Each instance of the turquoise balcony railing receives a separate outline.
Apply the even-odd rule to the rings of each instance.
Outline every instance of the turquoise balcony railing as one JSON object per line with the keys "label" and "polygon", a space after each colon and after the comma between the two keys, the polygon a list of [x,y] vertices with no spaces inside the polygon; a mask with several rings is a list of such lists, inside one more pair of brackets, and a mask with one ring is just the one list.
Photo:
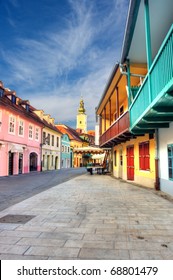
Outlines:
{"label": "turquoise balcony railing", "polygon": [[[167,93],[170,93],[173,89],[173,25],[172,25],[165,39],[162,44],[160,49],[153,62],[146,76],[133,101],[129,109],[130,115],[130,127],[132,131],[139,127],[142,120],[146,115],[149,116],[151,109],[157,107],[157,105],[161,103]],[[173,101],[173,96],[172,99]]]}

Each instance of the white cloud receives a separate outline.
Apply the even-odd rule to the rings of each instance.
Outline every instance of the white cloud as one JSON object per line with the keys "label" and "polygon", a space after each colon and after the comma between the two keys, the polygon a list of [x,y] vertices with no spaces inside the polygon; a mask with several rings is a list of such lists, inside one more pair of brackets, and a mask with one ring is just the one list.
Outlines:
{"label": "white cloud", "polygon": [[[36,39],[18,38],[17,43],[17,47],[14,47],[14,51],[10,50],[6,50],[1,52],[3,58],[9,66],[8,70],[10,81],[19,96],[30,100],[32,105],[40,109],[44,109],[46,113],[50,113],[57,121],[66,122],[66,121],[75,120],[80,97],[81,93],[83,95],[88,116],[89,128],[94,127],[95,115],[95,109],[103,92],[109,75],[113,66],[117,60],[120,53],[120,43],[116,43],[116,38],[122,37],[123,30],[119,29],[124,22],[124,9],[127,4],[127,0],[114,0],[110,1],[104,0],[100,0],[99,3],[94,1],[75,1],[69,0],[72,10],[70,17],[66,18],[62,29],[57,31],[57,25],[52,26],[52,31],[47,32],[46,30],[42,30],[42,36]],[[103,12],[103,6],[106,11],[106,16]],[[98,4],[98,8],[93,6]]]}

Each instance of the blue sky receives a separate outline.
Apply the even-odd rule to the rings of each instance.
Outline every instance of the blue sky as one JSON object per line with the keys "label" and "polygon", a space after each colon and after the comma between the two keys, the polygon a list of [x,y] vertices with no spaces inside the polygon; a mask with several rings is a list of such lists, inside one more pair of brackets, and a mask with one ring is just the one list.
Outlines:
{"label": "blue sky", "polygon": [[24,99],[29,99],[31,104],[38,109],[42,109],[48,114],[55,118],[56,122],[65,123],[75,128],[77,109],[82,94],[85,104],[86,112],[88,116],[88,129],[94,129],[95,121],[95,109],[103,92],[113,67],[120,57],[129,0],[29,0],[0,0],[0,69],[0,80],[3,80],[4,86],[16,91],[17,95]]}

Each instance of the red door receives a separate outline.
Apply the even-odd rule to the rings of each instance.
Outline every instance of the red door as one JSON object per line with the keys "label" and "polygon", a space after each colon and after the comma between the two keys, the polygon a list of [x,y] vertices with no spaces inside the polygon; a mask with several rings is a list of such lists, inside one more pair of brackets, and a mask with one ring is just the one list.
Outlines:
{"label": "red door", "polygon": [[127,149],[127,180],[134,180],[134,146],[128,146]]}

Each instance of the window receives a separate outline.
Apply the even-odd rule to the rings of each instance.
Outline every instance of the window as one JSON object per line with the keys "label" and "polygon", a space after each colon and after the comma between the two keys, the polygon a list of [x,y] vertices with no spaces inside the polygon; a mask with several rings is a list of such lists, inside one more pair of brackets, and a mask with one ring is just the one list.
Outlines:
{"label": "window", "polygon": [[68,154],[70,151],[70,147],[68,147]]}
{"label": "window", "polygon": [[24,136],[24,121],[23,120],[19,120],[19,136]]}
{"label": "window", "polygon": [[115,149],[114,154],[114,166],[117,166],[117,151]]}
{"label": "window", "polygon": [[38,142],[39,138],[39,128],[36,128],[35,133],[35,138]]}
{"label": "window", "polygon": [[50,134],[48,132],[47,140],[47,144],[50,145]]}
{"label": "window", "polygon": [[54,156],[52,154],[52,162],[51,164],[53,167],[54,163]]}
{"label": "window", "polygon": [[168,153],[168,175],[170,180],[173,180],[173,143],[172,145],[168,145],[168,149],[167,147]]}
{"label": "window", "polygon": [[59,147],[59,137],[57,137],[57,147]]}
{"label": "window", "polygon": [[64,146],[62,144],[62,152],[64,152]]}
{"label": "window", "polygon": [[54,146],[54,135],[52,135],[52,146]]}
{"label": "window", "polygon": [[67,146],[65,146],[65,153],[67,153]]}
{"label": "window", "polygon": [[29,139],[33,139],[33,126],[31,125],[29,125]]}
{"label": "window", "polygon": [[139,146],[139,166],[140,170],[149,170],[150,168],[150,161],[149,146],[149,142],[142,142],[144,143],[140,143]]}
{"label": "window", "polygon": [[9,133],[11,134],[15,134],[15,117],[11,115],[9,118]]}
{"label": "window", "polygon": [[46,141],[46,132],[43,132],[43,144],[47,144],[45,143]]}
{"label": "window", "polygon": [[45,155],[43,155],[43,158],[42,167],[45,167]]}
{"label": "window", "polygon": [[120,108],[120,117],[124,112],[124,107],[123,104]]}

